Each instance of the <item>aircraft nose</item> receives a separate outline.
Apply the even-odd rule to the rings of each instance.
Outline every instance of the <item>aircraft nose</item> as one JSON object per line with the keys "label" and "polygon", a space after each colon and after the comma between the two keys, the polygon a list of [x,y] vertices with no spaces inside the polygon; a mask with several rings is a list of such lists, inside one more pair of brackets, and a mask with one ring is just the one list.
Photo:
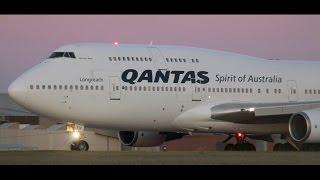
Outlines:
{"label": "aircraft nose", "polygon": [[24,102],[26,99],[26,90],[25,83],[21,77],[20,77],[14,81],[9,85],[8,90],[9,96],[16,102],[21,105],[25,103]]}

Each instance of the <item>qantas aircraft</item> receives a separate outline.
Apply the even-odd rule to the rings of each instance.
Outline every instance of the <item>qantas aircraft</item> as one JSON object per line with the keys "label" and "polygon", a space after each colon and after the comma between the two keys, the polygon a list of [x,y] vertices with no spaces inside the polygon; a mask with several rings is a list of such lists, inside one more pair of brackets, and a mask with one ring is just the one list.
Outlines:
{"label": "qantas aircraft", "polygon": [[[144,147],[160,145],[164,142],[195,133],[225,134],[230,136],[223,142],[227,143],[233,136],[238,140],[236,144],[227,144],[224,150],[255,150],[254,145],[249,142],[247,138],[269,141],[273,141],[276,134],[287,143],[276,143],[273,150],[289,149],[294,150],[316,150],[320,141],[320,66],[319,62],[276,60],[270,60],[232,53],[207,49],[181,46],[121,44],[80,43],[61,46],[55,50],[43,61],[18,77],[8,88],[9,95],[20,105],[33,112],[60,122],[69,122],[85,127],[117,130],[121,143],[128,146]],[[70,145],[72,150],[88,150],[89,145],[84,138]]]}

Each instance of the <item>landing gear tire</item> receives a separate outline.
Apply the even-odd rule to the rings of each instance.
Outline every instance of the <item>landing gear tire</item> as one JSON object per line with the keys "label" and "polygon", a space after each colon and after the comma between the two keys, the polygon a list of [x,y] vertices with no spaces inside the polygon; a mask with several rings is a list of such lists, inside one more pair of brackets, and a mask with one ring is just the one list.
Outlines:
{"label": "landing gear tire", "polygon": [[70,146],[70,149],[73,151],[87,151],[89,150],[89,146],[87,142],[83,140],[77,142],[73,142]]}
{"label": "landing gear tire", "polygon": [[226,151],[230,151],[234,150],[234,145],[232,144],[228,144],[226,145],[224,150]]}
{"label": "landing gear tire", "polygon": [[227,151],[256,151],[256,149],[254,145],[250,143],[239,143],[235,144],[227,144],[224,150]]}
{"label": "landing gear tire", "polygon": [[283,143],[276,143],[273,148],[273,151],[296,151],[296,150],[291,144],[287,143],[281,144]]}

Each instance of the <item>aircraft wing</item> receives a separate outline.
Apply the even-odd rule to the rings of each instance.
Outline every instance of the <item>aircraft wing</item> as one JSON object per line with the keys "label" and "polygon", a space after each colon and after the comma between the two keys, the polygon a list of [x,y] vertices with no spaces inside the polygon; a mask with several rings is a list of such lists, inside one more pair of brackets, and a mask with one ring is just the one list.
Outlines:
{"label": "aircraft wing", "polygon": [[297,102],[275,103],[227,103],[214,106],[210,108],[211,114],[212,119],[224,121],[229,122],[251,124],[276,123],[288,122],[289,118],[292,114],[306,110],[320,108],[320,101],[315,101],[311,102]]}

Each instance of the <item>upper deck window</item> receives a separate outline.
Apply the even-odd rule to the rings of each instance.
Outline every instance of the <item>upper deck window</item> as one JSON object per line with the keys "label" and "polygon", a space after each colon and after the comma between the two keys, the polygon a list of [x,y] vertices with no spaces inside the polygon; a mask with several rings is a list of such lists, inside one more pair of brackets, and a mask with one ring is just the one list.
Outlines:
{"label": "upper deck window", "polygon": [[48,57],[49,59],[52,58],[66,57],[69,58],[76,58],[74,52],[54,52]]}

